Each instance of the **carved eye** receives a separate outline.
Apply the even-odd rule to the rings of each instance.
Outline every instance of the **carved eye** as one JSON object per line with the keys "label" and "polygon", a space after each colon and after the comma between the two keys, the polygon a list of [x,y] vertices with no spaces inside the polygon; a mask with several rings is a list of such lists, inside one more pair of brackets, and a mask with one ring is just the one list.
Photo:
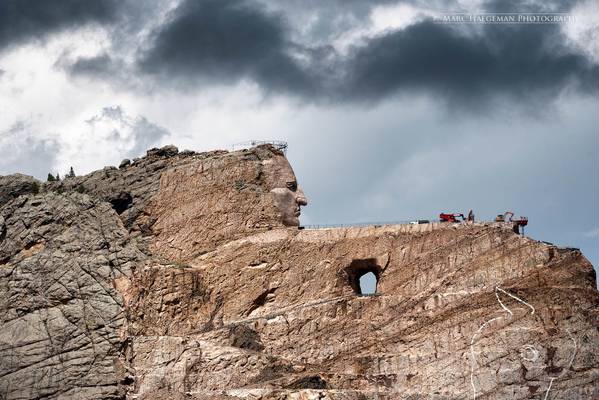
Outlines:
{"label": "carved eye", "polygon": [[288,182],[286,183],[286,187],[290,190],[294,192],[297,190],[297,182],[295,181],[291,181],[293,182]]}

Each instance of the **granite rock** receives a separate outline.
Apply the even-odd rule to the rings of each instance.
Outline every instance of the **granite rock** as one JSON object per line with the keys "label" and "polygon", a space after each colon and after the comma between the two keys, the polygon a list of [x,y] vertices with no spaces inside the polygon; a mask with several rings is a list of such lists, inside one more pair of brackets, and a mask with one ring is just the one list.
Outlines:
{"label": "granite rock", "polygon": [[[41,183],[22,176],[0,177],[0,399],[347,399],[599,399],[599,300],[593,267],[577,249],[563,248],[516,234],[511,223],[481,223],[401,225],[298,230],[299,210],[308,203],[283,153],[268,145],[233,152],[180,152],[173,146],[149,150],[147,155],[120,169],[108,168],[58,182]],[[378,279],[375,295],[361,295],[358,278],[371,271]]]}

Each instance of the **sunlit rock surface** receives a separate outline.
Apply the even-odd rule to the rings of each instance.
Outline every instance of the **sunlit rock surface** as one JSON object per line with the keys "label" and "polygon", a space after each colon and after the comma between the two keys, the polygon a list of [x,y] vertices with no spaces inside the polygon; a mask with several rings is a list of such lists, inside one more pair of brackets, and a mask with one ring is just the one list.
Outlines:
{"label": "sunlit rock surface", "polygon": [[[182,153],[172,146],[150,150],[146,157],[79,177],[45,184],[20,175],[0,178],[0,399],[445,399],[599,399],[599,300],[593,268],[578,250],[558,247],[515,234],[510,223],[432,224],[309,230],[298,230],[297,213],[307,202],[284,155],[268,145],[237,152]],[[376,295],[360,296],[359,277],[370,271],[378,278]]]}

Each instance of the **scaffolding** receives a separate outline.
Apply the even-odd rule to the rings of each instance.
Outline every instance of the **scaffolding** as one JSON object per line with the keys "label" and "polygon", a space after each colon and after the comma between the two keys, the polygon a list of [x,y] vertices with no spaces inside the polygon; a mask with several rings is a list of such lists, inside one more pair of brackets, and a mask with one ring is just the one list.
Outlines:
{"label": "scaffolding", "polygon": [[263,145],[267,144],[272,146],[276,149],[286,154],[288,146],[287,142],[278,140],[251,140],[243,142],[234,144],[231,146],[231,150],[234,151],[238,150],[251,148],[256,146]]}

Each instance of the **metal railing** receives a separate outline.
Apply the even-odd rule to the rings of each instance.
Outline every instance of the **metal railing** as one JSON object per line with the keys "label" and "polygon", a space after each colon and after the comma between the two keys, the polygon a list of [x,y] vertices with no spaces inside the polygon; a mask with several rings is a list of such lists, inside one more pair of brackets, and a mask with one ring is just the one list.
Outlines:
{"label": "metal railing", "polygon": [[242,142],[231,145],[231,150],[234,151],[243,149],[247,149],[253,147],[267,144],[271,145],[276,149],[282,151],[285,155],[288,147],[288,143],[284,141],[276,140],[250,140],[248,141]]}
{"label": "metal railing", "polygon": [[440,222],[437,220],[400,220],[398,221],[377,221],[349,223],[337,224],[311,224],[301,225],[300,228],[305,229],[322,229],[333,228],[356,227],[378,227],[396,225],[423,224],[435,222]]}
{"label": "metal railing", "polygon": [[[364,227],[378,227],[398,225],[415,225],[435,223],[443,223],[449,225],[457,223],[465,223],[468,221],[449,222],[438,219],[431,219],[429,220],[423,219],[417,220],[407,220],[385,221],[364,222],[348,223],[324,224],[312,224],[300,225],[300,229],[314,230],[318,229],[339,228]],[[476,223],[497,223],[497,221],[491,220],[477,220]],[[513,222],[503,222],[506,223],[514,223]]]}

